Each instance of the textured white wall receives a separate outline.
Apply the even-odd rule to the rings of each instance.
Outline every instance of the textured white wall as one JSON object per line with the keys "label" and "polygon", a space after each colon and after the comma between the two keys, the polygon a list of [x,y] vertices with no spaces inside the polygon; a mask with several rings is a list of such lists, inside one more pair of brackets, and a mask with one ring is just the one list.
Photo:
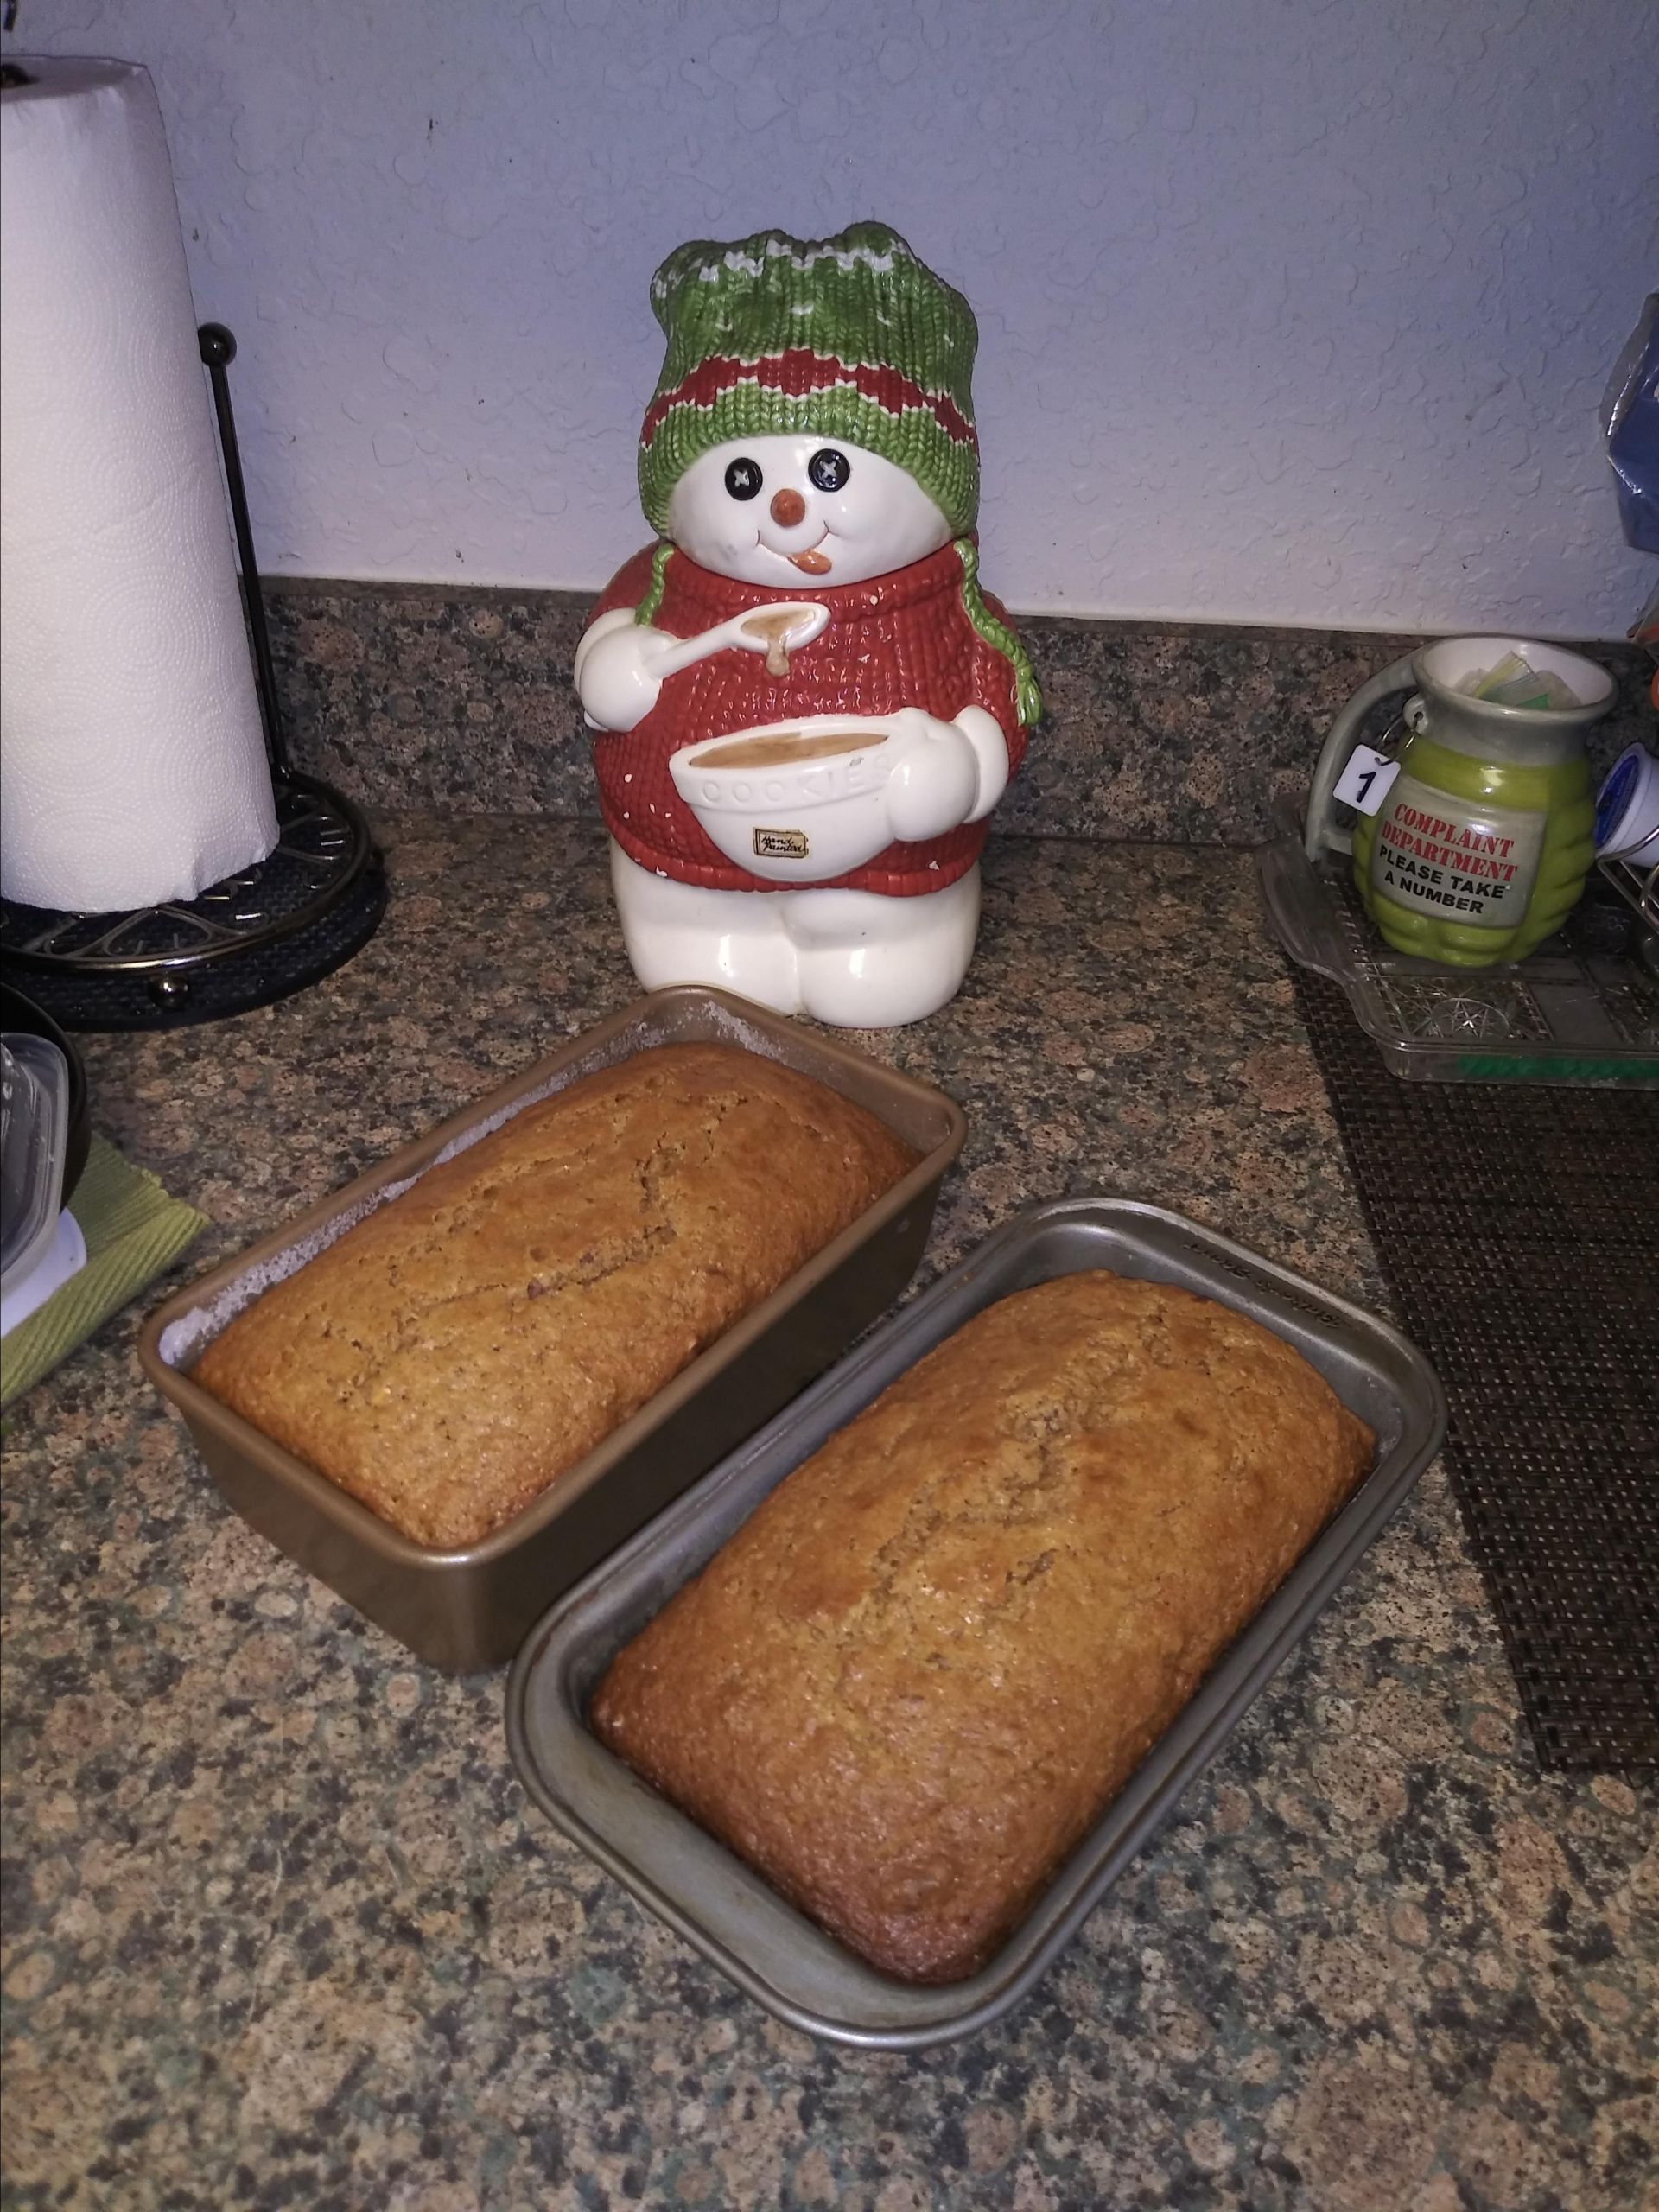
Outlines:
{"label": "textured white wall", "polygon": [[233,378],[263,560],[273,571],[589,587],[645,537],[632,492],[633,438],[661,357],[645,289],[656,260],[688,235],[731,236],[774,222],[810,234],[880,215],[969,296],[980,315],[986,575],[1016,607],[1122,615],[1622,633],[1656,575],[1622,540],[1594,417],[1601,387],[1657,270],[1654,42],[1628,0],[555,0],[524,5],[449,0],[26,0],[10,48],[118,54],[150,67],[168,122],[200,314],[230,322],[245,348]]}

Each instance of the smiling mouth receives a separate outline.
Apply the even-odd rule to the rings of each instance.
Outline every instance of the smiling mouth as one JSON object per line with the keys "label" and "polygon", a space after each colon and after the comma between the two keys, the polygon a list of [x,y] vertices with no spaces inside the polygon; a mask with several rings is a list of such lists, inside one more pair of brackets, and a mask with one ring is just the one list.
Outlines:
{"label": "smiling mouth", "polygon": [[[830,557],[820,550],[824,541],[831,534],[826,526],[817,544],[799,553],[781,555],[804,573],[816,576],[826,575],[830,572],[832,564]],[[757,542],[772,552],[781,552],[781,549],[771,546],[757,533]]]}

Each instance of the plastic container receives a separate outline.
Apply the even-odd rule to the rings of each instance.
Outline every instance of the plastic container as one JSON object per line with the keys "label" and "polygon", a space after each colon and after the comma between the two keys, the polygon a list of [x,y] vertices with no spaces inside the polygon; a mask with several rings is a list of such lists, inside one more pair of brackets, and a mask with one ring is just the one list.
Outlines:
{"label": "plastic container", "polygon": [[72,1218],[62,1211],[62,1191],[69,1122],[70,1070],[63,1052],[47,1039],[14,1032],[0,1036],[0,1334],[10,1332],[85,1262],[85,1248]]}
{"label": "plastic container", "polygon": [[[180,1410],[208,1469],[230,1502],[254,1528],[424,1659],[453,1672],[505,1664],[546,1604],[641,1526],[830,1363],[904,1289],[925,1249],[941,1179],[961,1148],[967,1128],[959,1107],[938,1090],[748,1002],[699,987],[660,990],[566,1046],[164,1303],[144,1325],[138,1353],[147,1376]],[[812,1076],[873,1111],[923,1156],[910,1173],[531,1503],[476,1545],[443,1552],[418,1545],[193,1382],[188,1370],[208,1342],[274,1275],[289,1273],[425,1171],[525,1107],[584,1075],[660,1044],[714,1039],[739,1046]]]}
{"label": "plastic container", "polygon": [[1518,963],[1475,972],[1397,951],[1377,937],[1363,910],[1346,857],[1332,851],[1310,859],[1295,807],[1284,801],[1274,810],[1278,835],[1257,851],[1258,873],[1272,929],[1290,957],[1342,986],[1358,1023],[1376,1043],[1390,1071],[1408,1080],[1659,1088],[1659,983],[1640,957],[1574,950],[1560,935]]}
{"label": "plastic container", "polygon": [[0,1031],[13,1043],[16,1033],[48,1040],[62,1053],[68,1068],[68,1116],[61,1204],[70,1205],[88,1158],[91,1141],[90,1090],[84,1061],[73,1037],[35,1001],[4,982],[0,981]]}
{"label": "plastic container", "polygon": [[[505,1715],[510,1751],[526,1789],[557,1827],[766,2009],[790,2024],[840,2044],[910,2050],[980,2030],[1020,2001],[1061,1954],[1118,1876],[1173,1813],[1183,1789],[1214,1759],[1245,1711],[1415,1484],[1441,1441],[1446,1408],[1438,1381],[1421,1354],[1389,1325],[1233,1242],[1165,1210],[1121,1199],[1076,1198],[1038,1205],[1005,1224],[559,1603],[535,1627],[510,1676]],[[878,1972],[790,1906],[760,1877],[655,1792],[596,1740],[585,1724],[588,1700],[612,1657],[703,1566],[778,1484],[918,1359],[994,1300],[1039,1281],[1092,1268],[1175,1284],[1247,1313],[1293,1344],[1376,1433],[1374,1468],[1224,1655],[997,1956],[969,1980],[921,1987]]]}

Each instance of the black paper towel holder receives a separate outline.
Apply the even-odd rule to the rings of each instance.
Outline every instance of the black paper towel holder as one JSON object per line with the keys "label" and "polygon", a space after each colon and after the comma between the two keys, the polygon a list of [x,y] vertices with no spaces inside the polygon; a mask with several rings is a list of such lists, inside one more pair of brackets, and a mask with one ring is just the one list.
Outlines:
{"label": "black paper towel holder", "polygon": [[278,825],[278,842],[268,858],[226,878],[194,898],[105,914],[50,910],[0,899],[0,952],[9,979],[68,1030],[97,1032],[172,1028],[248,1012],[308,988],[347,962],[373,936],[386,907],[384,862],[359,808],[334,787],[291,766],[279,701],[226,376],[238,348],[228,327],[207,322],[197,334],[208,374],[240,567],[262,724]]}

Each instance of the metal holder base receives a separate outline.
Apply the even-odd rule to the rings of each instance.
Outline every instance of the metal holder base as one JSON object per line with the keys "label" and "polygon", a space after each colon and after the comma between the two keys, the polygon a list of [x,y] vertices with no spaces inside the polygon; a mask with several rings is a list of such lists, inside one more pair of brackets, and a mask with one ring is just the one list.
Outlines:
{"label": "metal holder base", "polygon": [[357,807],[326,783],[291,771],[274,784],[280,837],[269,858],[209,887],[197,898],[111,914],[59,912],[0,900],[0,948],[9,979],[68,1030],[123,1031],[181,1027],[239,1014],[285,997],[322,978],[352,957],[371,938],[385,909],[386,888],[383,861]]}

